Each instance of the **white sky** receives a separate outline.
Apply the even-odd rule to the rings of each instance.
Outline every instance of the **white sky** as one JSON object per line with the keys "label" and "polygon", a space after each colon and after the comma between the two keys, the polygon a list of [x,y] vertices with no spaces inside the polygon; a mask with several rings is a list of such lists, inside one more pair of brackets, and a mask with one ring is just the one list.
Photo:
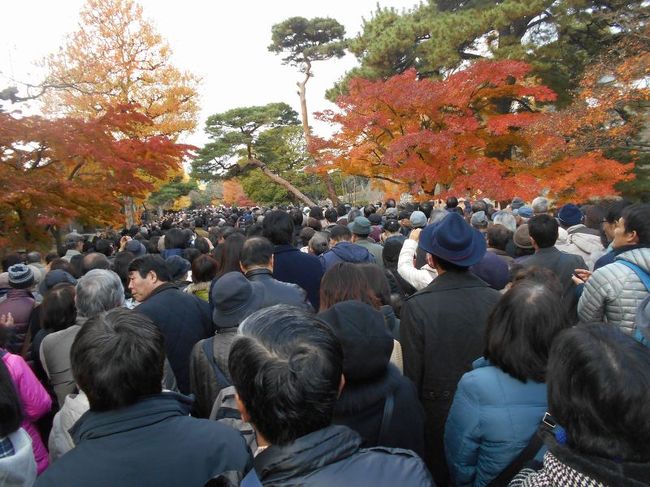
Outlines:
{"label": "white sky", "polygon": [[[302,76],[296,68],[281,65],[281,57],[268,51],[272,25],[293,16],[314,17],[333,17],[345,26],[348,38],[360,31],[363,17],[370,18],[379,0],[246,0],[241,1],[189,0],[140,0],[145,16],[151,19],[159,32],[169,43],[173,51],[174,64],[181,69],[190,71],[202,78],[200,89],[202,111],[197,131],[185,140],[201,147],[206,141],[203,128],[207,116],[237,107],[283,101],[300,111],[295,82]],[[11,79],[37,84],[42,78],[42,71],[35,64],[63,44],[65,35],[75,30],[83,0],[22,0],[2,2],[3,25],[0,29],[0,90],[12,84]],[[314,63],[315,76],[307,85],[308,107],[311,113],[333,107],[324,97],[325,91],[349,69],[357,63],[351,54],[341,59]],[[393,6],[400,10],[414,6],[418,0],[380,0],[381,6]],[[315,130],[322,133],[327,128],[315,126]]]}

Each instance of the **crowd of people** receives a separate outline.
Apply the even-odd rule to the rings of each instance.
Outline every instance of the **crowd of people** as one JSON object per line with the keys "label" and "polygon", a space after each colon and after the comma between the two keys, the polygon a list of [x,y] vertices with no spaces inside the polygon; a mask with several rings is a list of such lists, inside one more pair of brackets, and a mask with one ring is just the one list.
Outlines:
{"label": "crowd of people", "polygon": [[650,486],[650,300],[650,205],[619,200],[557,206],[542,196],[528,203],[516,197],[504,208],[486,199],[471,201],[450,197],[446,201],[396,204],[394,200],[358,208],[349,206],[250,208],[213,207],[175,212],[124,230],[66,234],[58,251],[44,255],[33,249],[1,249],[0,304],[0,486],[156,486],[362,485],[385,486]]}

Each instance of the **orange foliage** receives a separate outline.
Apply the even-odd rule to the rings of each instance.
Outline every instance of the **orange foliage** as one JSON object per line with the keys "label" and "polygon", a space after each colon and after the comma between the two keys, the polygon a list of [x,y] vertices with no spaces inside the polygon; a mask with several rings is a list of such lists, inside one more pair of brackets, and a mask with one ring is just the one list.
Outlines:
{"label": "orange foliage", "polygon": [[248,206],[252,206],[254,203],[247,197],[241,184],[237,179],[228,179],[223,182],[223,203],[230,205],[234,205],[239,207]]}

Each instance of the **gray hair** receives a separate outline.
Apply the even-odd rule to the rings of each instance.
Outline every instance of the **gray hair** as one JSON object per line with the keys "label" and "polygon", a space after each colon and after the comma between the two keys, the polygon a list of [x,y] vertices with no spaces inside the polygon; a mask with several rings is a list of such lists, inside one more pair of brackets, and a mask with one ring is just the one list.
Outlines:
{"label": "gray hair", "polygon": [[324,232],[316,232],[309,241],[308,245],[313,254],[318,256],[328,250],[329,246],[329,237],[328,233]]}
{"label": "gray hair", "polygon": [[124,289],[121,281],[118,275],[113,271],[101,269],[93,269],[79,279],[76,286],[76,303],[78,315],[82,317],[89,318],[93,317],[103,312],[114,308],[123,306],[124,302]]}
{"label": "gray hair", "polygon": [[514,216],[510,213],[504,211],[500,211],[493,215],[493,224],[501,224],[509,230],[514,233],[517,228],[516,220]]}
{"label": "gray hair", "polygon": [[540,214],[548,212],[549,206],[549,202],[547,198],[539,196],[534,199],[531,204],[534,214]]}
{"label": "gray hair", "polygon": [[428,224],[434,224],[438,223],[444,219],[449,213],[445,210],[435,209],[431,212],[428,222]]}

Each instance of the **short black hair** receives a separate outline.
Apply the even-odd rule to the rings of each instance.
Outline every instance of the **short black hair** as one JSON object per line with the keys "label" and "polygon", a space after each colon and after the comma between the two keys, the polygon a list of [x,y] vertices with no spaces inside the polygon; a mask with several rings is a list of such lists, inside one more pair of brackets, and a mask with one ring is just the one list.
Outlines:
{"label": "short black hair", "polygon": [[115,308],[88,320],[80,330],[75,339],[70,352],[72,373],[78,386],[87,395],[91,411],[109,411],[133,404],[144,396],[160,393],[165,356],[163,335],[150,319],[143,314],[122,308]]}
{"label": "short black hair", "polygon": [[558,223],[556,219],[547,214],[538,214],[529,219],[528,224],[530,237],[533,238],[539,248],[548,248],[554,246],[558,237]]}
{"label": "short black hair", "polygon": [[589,324],[576,326],[562,332],[557,338],[550,353],[547,377],[549,411],[567,433],[568,446],[579,453],[628,462],[648,462],[650,458],[650,420],[647,409],[650,401],[650,350],[611,325]]}
{"label": "short black hair", "polygon": [[568,321],[563,309],[561,298],[552,290],[542,284],[523,280],[503,295],[490,315],[487,323],[484,356],[509,375],[523,382],[530,380],[544,383],[550,347],[553,340],[559,332],[568,326]]}
{"label": "short black hair", "polygon": [[231,378],[239,396],[246,408],[256,429],[273,445],[286,445],[303,436],[326,427],[331,423],[342,373],[343,357],[341,345],[333,332],[312,314],[284,305],[278,305],[255,312],[239,326],[240,335],[232,345],[228,361]]}
{"label": "short black hair", "polygon": [[351,240],[352,234],[350,230],[347,226],[340,225],[336,225],[329,230],[330,234],[330,239],[337,241],[347,241]]}
{"label": "short black hair", "polygon": [[244,243],[241,252],[240,259],[241,265],[246,268],[253,266],[262,266],[267,265],[270,263],[273,253],[273,245],[266,237],[250,237]]}
{"label": "short black hair", "polygon": [[377,210],[375,206],[371,204],[367,205],[363,208],[363,216],[368,217],[372,214],[374,214],[376,211]]}
{"label": "short black hair", "polygon": [[336,211],[338,216],[341,217],[345,216],[347,213],[347,209],[345,205],[343,204],[341,204],[336,207]]}
{"label": "short black hair", "polygon": [[449,209],[456,208],[458,205],[458,200],[455,196],[451,196],[447,198],[446,203],[446,207]]}
{"label": "short black hair", "polygon": [[329,208],[325,211],[324,215],[326,220],[330,223],[336,223],[337,220],[339,215],[338,214],[337,210],[333,208]]}
{"label": "short black hair", "polygon": [[636,231],[640,245],[650,245],[650,204],[638,203],[624,208],[621,215],[624,221],[624,228],[627,233],[634,231]]}
{"label": "short black hair", "polygon": [[164,239],[164,243],[165,249],[172,249],[176,248],[183,249],[187,247],[188,241],[187,234],[182,230],[178,228],[170,228],[165,234]]}
{"label": "short black hair", "polygon": [[138,272],[141,278],[145,278],[149,272],[153,271],[159,280],[165,282],[172,281],[168,266],[163,258],[157,255],[143,255],[132,260],[128,267],[128,272]]}
{"label": "short black hair", "polygon": [[290,216],[285,211],[275,210],[265,216],[263,220],[263,236],[267,238],[275,245],[287,245],[291,243],[295,226]]}
{"label": "short black hair", "polygon": [[494,224],[488,228],[487,233],[487,240],[489,247],[504,251],[505,251],[508,243],[512,239],[513,233],[504,226],[500,224]]}
{"label": "short black hair", "polygon": [[22,404],[17,392],[14,382],[3,360],[0,358],[0,437],[4,437],[18,430],[23,420],[23,415]]}
{"label": "short black hair", "polygon": [[194,283],[211,282],[217,274],[218,266],[217,261],[209,255],[202,254],[193,260],[191,265],[192,275],[192,280]]}
{"label": "short black hair", "polygon": [[294,229],[296,225],[301,227],[303,219],[303,214],[301,209],[297,208],[291,208],[293,209],[289,210],[289,214],[294,224]]}

